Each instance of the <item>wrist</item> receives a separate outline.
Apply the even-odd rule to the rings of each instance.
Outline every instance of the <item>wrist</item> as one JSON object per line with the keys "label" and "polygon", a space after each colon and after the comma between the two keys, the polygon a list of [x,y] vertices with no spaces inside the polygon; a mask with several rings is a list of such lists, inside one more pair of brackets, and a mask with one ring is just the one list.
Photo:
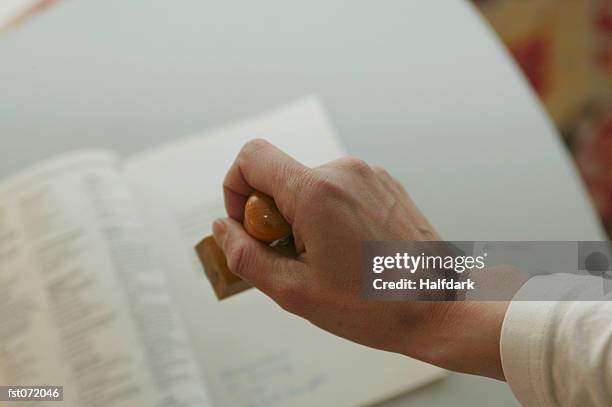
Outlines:
{"label": "wrist", "polygon": [[504,318],[509,305],[508,301],[486,302],[464,301],[460,302],[432,302],[428,321],[418,335],[412,334],[414,340],[420,338],[418,344],[413,343],[409,345],[410,352],[402,352],[408,355],[443,368],[463,373],[474,374],[493,378],[505,381],[501,362],[500,347],[501,331]]}

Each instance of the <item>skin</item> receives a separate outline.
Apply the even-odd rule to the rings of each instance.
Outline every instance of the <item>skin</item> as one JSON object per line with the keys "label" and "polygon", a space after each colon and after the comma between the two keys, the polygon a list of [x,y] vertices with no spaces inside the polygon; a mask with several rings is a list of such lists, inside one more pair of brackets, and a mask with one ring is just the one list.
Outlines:
{"label": "skin", "polygon": [[[361,242],[368,240],[439,240],[438,234],[419,210],[401,184],[384,170],[352,157],[343,158],[315,168],[308,168],[264,140],[252,140],[243,147],[228,172],[223,185],[227,218],[216,220],[212,226],[215,240],[224,251],[230,270],[270,297],[284,309],[302,317],[321,328],[352,341],[375,348],[402,354],[452,370],[504,380],[500,356],[500,332],[508,302],[371,301],[361,298]],[[298,255],[296,259],[283,257],[248,235],[241,226],[246,199],[253,190],[259,190],[273,197],[281,213],[291,224]]]}

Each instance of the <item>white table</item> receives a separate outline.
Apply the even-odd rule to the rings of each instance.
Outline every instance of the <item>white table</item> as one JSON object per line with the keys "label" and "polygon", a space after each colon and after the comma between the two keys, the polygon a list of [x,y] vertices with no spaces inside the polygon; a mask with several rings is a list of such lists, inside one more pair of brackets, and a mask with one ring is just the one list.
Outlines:
{"label": "white table", "polygon": [[[67,0],[0,38],[0,177],[52,154],[81,147],[106,146],[127,153],[273,107],[311,92],[319,95],[349,152],[384,166],[399,177],[444,237],[450,240],[546,240],[595,240],[603,238],[589,202],[551,123],[504,50],[471,6],[461,1],[405,1],[363,2],[334,0],[302,2],[279,0],[257,1]],[[470,406],[510,406],[517,405],[505,384],[479,378],[455,375],[385,405]]]}

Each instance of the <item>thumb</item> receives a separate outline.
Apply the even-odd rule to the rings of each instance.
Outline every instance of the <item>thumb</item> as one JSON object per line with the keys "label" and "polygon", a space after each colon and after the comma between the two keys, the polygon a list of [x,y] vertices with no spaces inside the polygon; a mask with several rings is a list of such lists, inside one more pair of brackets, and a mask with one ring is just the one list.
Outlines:
{"label": "thumb", "polygon": [[240,223],[230,218],[216,219],[213,225],[213,234],[216,242],[225,254],[229,270],[253,286],[259,289],[276,301],[280,303],[282,299],[300,287],[303,287],[302,281],[304,277],[305,265],[297,260],[281,255],[268,246],[248,235]]}

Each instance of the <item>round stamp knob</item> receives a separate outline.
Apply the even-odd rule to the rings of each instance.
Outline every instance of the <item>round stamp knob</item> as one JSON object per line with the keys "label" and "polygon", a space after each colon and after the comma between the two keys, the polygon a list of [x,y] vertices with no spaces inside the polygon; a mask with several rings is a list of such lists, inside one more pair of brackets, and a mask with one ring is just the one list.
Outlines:
{"label": "round stamp knob", "polygon": [[256,191],[251,194],[246,203],[244,214],[244,226],[246,231],[253,237],[268,244],[284,238],[291,234],[291,225],[284,219],[272,198],[260,192]]}

